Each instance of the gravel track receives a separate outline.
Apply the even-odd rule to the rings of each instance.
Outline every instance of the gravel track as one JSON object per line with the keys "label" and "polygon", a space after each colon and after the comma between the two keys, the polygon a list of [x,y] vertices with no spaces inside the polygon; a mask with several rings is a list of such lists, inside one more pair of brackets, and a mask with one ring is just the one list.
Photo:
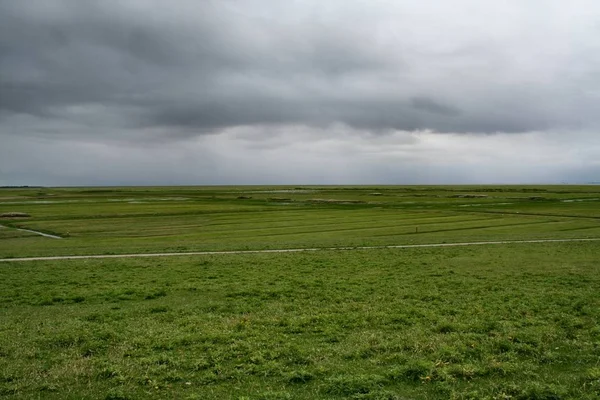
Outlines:
{"label": "gravel track", "polygon": [[1,258],[0,262],[42,261],[65,260],[96,259],[125,258],[162,257],[214,255],[241,254],[282,253],[313,252],[322,251],[339,251],[362,250],[393,249],[427,248],[446,247],[472,246],[491,245],[517,244],[536,243],[556,243],[579,242],[587,242],[600,241],[600,238],[575,238],[573,239],[549,239],[527,240],[472,242],[446,243],[416,244],[376,246],[337,247],[315,248],[278,249],[262,250],[243,250],[221,251],[174,252],[168,253],[148,253],[126,254],[88,255],[78,255],[35,257],[11,258]]}

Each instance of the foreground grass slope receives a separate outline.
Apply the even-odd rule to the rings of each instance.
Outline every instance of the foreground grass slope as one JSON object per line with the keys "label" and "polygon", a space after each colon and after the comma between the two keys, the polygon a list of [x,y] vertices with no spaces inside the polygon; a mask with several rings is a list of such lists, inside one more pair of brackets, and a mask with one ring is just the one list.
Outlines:
{"label": "foreground grass slope", "polygon": [[137,399],[147,398],[358,399],[592,399],[600,397],[600,297],[600,274],[595,243],[565,243],[561,244],[518,244],[488,247],[325,252],[297,254],[267,254],[145,259],[15,263],[0,268],[0,394],[8,398]]}

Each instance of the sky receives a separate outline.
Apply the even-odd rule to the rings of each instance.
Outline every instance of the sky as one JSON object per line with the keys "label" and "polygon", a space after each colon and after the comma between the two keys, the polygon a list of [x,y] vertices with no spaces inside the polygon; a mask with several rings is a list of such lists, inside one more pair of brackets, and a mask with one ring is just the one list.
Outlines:
{"label": "sky", "polygon": [[173,0],[0,0],[0,185],[86,186],[96,185],[307,184],[430,184],[581,183],[600,181],[600,2],[593,0],[451,0]]}

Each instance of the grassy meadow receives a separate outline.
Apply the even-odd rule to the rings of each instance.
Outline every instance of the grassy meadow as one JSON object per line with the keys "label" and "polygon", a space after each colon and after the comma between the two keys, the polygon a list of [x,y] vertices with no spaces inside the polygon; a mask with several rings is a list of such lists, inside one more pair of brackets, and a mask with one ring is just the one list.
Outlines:
{"label": "grassy meadow", "polygon": [[[164,257],[0,262],[0,397],[11,399],[457,399],[595,399],[600,397],[600,241],[548,243],[520,243],[456,247],[321,251],[306,253],[257,253]],[[600,238],[600,186],[564,186],[258,187],[74,188],[38,188],[0,189],[0,214],[18,212],[30,214],[20,218],[0,217],[0,258],[45,256],[340,247],[549,239]],[[55,235],[63,239],[52,239],[21,228]]]}

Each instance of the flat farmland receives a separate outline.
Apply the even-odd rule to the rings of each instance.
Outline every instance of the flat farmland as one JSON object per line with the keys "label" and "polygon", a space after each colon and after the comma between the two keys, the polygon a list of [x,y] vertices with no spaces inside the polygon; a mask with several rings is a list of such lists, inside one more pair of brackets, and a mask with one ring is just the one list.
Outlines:
{"label": "flat farmland", "polygon": [[[0,366],[0,395],[10,398],[136,399],[140,398],[325,399],[592,399],[600,397],[600,256],[600,204],[600,186],[556,186],[210,187],[118,188],[28,188],[0,189],[0,214],[25,213],[29,217],[0,217]],[[32,261],[9,261],[26,257],[304,249],[330,249],[305,253],[206,254],[193,256]],[[347,248],[497,241],[515,242],[474,246],[352,250]],[[518,243],[536,240],[566,240],[562,242]]]}
{"label": "flat farmland", "polygon": [[[7,227],[0,230],[0,257],[16,257],[50,255],[128,253],[217,250],[246,250],[308,247],[367,246],[470,241],[600,237],[600,186],[513,187],[447,187],[309,187],[305,188],[261,187],[110,188],[84,189],[79,188],[10,190],[0,190],[0,214],[8,212],[26,212],[31,218],[0,220]],[[53,234],[66,240],[53,240],[10,228],[23,228]]]}

